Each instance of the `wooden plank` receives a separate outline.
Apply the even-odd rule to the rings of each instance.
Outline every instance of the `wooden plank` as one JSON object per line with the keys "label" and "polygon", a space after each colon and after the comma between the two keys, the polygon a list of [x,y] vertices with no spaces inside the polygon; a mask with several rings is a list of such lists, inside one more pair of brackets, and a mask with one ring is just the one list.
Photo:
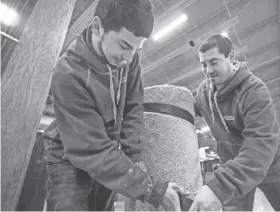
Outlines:
{"label": "wooden plank", "polygon": [[84,28],[89,25],[93,17],[95,11],[96,5],[97,7],[98,0],[95,0],[88,8],[75,22],[70,28],[67,33],[65,41],[63,46],[63,50],[65,50],[71,43],[78,34],[81,33]]}
{"label": "wooden plank", "polygon": [[2,175],[1,190],[2,210],[15,210],[17,205],[36,137],[36,133],[49,91],[52,71],[62,47],[75,3],[75,0],[65,0],[61,1],[45,0],[39,0],[36,5],[28,21],[3,75],[1,88],[2,92],[1,106],[2,112],[2,121],[1,125],[2,135]]}

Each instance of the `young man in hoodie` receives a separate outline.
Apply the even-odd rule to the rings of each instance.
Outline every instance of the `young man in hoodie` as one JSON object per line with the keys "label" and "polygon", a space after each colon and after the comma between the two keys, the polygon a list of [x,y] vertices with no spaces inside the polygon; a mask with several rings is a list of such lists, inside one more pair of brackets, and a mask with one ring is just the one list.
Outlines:
{"label": "young man in hoodie", "polygon": [[135,164],[140,161],[140,154],[141,148],[140,137],[143,121],[143,87],[138,53],[146,39],[150,37],[153,29],[154,21],[151,9],[151,3],[147,0],[100,0],[97,6],[92,23],[76,39],[58,61],[55,68],[52,80],[51,88],[54,104],[55,120],[43,135],[47,140],[48,177],[47,186],[47,210],[74,210],[78,211],[93,210],[112,210],[116,192],[131,198],[147,202],[157,207],[161,205],[167,210],[180,209],[178,192],[183,192],[179,186],[173,183],[163,182],[152,177],[139,166]]}
{"label": "young man in hoodie", "polygon": [[252,211],[253,207],[254,195],[256,187],[259,187],[264,193],[272,206],[275,210],[280,211],[280,133],[275,111],[269,91],[264,82],[253,74],[245,64],[235,60],[232,42],[226,37],[219,35],[213,35],[203,42],[199,48],[199,57],[203,72],[206,78],[199,86],[195,100],[196,115],[204,117],[218,145],[218,154],[221,161],[221,165],[214,173],[214,177],[198,191],[190,210],[192,211],[205,210],[218,210],[222,207],[226,211],[236,210],[243,211]]}

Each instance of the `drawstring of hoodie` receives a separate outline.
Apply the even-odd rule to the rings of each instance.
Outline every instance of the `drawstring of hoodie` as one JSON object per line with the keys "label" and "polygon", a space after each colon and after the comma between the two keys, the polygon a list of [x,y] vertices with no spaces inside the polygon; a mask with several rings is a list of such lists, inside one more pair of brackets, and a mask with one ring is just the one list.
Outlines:
{"label": "drawstring of hoodie", "polygon": [[112,102],[113,112],[114,121],[116,124],[117,111],[117,107],[115,101],[115,90],[113,85],[113,81],[112,70],[110,66],[107,66],[109,71],[110,87],[110,93]]}
{"label": "drawstring of hoodie", "polygon": [[215,122],[215,116],[214,115],[212,101],[211,100],[212,92],[210,89],[209,92],[208,100],[210,108],[212,119],[213,125]]}
{"label": "drawstring of hoodie", "polygon": [[226,128],[227,132],[229,132],[229,130],[226,124],[225,119],[224,119],[222,114],[218,106],[217,101],[217,90],[214,94],[214,99],[215,105],[217,109],[219,116],[222,122],[224,127]]}
{"label": "drawstring of hoodie", "polygon": [[121,80],[122,78],[123,72],[126,67],[127,62],[125,61],[124,61],[117,66],[116,69],[120,71],[119,76],[117,90],[117,95],[115,98],[115,91],[114,87],[113,82],[112,68],[110,67],[109,62],[104,53],[101,42],[98,43],[101,54],[101,56],[107,65],[106,65],[109,71],[110,83],[110,93],[111,95],[113,112],[114,122],[115,124],[117,121],[117,107],[119,102],[120,96]]}
{"label": "drawstring of hoodie", "polygon": [[[211,113],[213,124],[215,123],[215,118],[214,114],[213,105],[211,98],[212,97],[212,93],[214,93],[214,103],[217,109],[219,116],[220,119],[223,125],[227,131],[228,133],[229,131],[229,130],[227,126],[224,118],[218,106],[217,100],[217,96],[218,92],[216,91],[214,91],[214,87],[212,83],[209,81],[208,80],[209,86],[210,87],[208,99]],[[241,65],[242,67],[242,62],[236,61],[234,61],[233,65],[233,69],[235,72],[240,69]]]}
{"label": "drawstring of hoodie", "polygon": [[[114,121],[116,124],[117,114],[117,107],[119,103],[121,92],[121,86],[123,74],[124,70],[126,67],[119,68],[120,70],[118,82],[117,92],[117,96],[115,93],[115,91],[113,83],[113,79],[112,70],[110,66],[108,65],[107,67],[109,71],[110,89],[110,93],[112,102],[112,106],[113,112]],[[89,85],[90,79],[90,75],[91,71],[90,66],[88,69],[88,73],[87,77],[86,86],[87,88]]]}
{"label": "drawstring of hoodie", "polygon": [[119,103],[121,92],[122,76],[123,78],[124,69],[127,67],[122,67],[124,68],[121,68],[119,75],[118,83],[117,94],[117,106]]}
{"label": "drawstring of hoodie", "polygon": [[116,124],[117,120],[117,107],[119,103],[121,92],[121,88],[122,78],[126,63],[122,63],[115,69],[119,69],[119,76],[117,89],[117,93],[116,95],[113,83],[113,78],[111,66],[107,65],[109,71],[110,85],[110,92],[112,101],[112,105],[114,121]]}
{"label": "drawstring of hoodie", "polygon": [[91,70],[89,66],[88,69],[88,73],[87,77],[86,86],[87,88],[89,86],[90,76]]}
{"label": "drawstring of hoodie", "polygon": [[[229,130],[226,124],[225,119],[224,119],[222,114],[218,106],[217,100],[217,96],[218,92],[216,90],[214,93],[214,103],[217,109],[219,116],[220,119],[223,125],[227,131],[228,133],[229,131]],[[211,113],[213,124],[215,124],[215,118],[214,113],[212,100],[211,99],[212,93],[214,90],[213,84],[211,83],[209,83],[210,88],[209,93],[208,99]]]}
{"label": "drawstring of hoodie", "polygon": [[[108,66],[109,62],[104,53],[101,42],[99,42],[98,45],[98,47],[100,51],[100,57],[105,63],[109,71],[110,88],[110,92],[112,103],[113,115],[115,124],[117,121],[117,106],[118,106],[121,94],[121,86],[123,74],[124,71],[127,71],[127,63],[128,62],[124,61],[116,67],[116,70],[119,70],[119,74],[117,90],[117,95],[115,92],[113,81],[112,69],[110,65],[109,64]],[[96,51],[94,50],[91,36],[92,36],[92,28],[90,27],[87,32],[86,39],[86,41],[90,50],[96,54]],[[91,69],[89,66],[88,70],[88,74],[86,83],[86,87],[88,87],[90,82],[90,79]]]}

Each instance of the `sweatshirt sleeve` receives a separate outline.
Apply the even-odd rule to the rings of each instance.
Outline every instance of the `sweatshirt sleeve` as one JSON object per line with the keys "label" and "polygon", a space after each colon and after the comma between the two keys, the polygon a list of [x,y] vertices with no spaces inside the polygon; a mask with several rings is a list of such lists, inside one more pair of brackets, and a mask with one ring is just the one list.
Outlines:
{"label": "sweatshirt sleeve", "polygon": [[214,172],[214,177],[208,184],[208,185],[222,202],[238,196],[239,197],[244,195],[261,183],[265,177],[273,161],[277,151],[280,137],[279,126],[277,121],[276,114],[269,91],[263,82],[259,82],[250,89],[247,94],[241,107],[242,115],[243,117],[244,129],[242,133],[244,140],[238,155],[234,159],[227,162]]}
{"label": "sweatshirt sleeve", "polygon": [[127,85],[125,105],[120,137],[120,141],[122,146],[122,148],[126,155],[134,162],[139,162],[141,159],[141,154],[142,148],[140,136],[143,124],[143,106],[144,90],[142,81],[141,70],[139,59],[139,55],[137,53],[130,67],[127,80]]}
{"label": "sweatshirt sleeve", "polygon": [[92,178],[108,188],[133,199],[138,199],[144,202],[147,201],[156,207],[160,204],[164,196],[167,187],[166,183],[154,179],[134,164],[118,147],[118,142],[114,140],[109,140],[101,117],[96,110],[94,102],[85,88],[83,80],[79,79],[76,75],[68,71],[68,64],[60,64],[55,68],[61,70],[54,74],[51,87],[54,100],[54,108],[59,132],[67,159],[76,167],[87,172]]}

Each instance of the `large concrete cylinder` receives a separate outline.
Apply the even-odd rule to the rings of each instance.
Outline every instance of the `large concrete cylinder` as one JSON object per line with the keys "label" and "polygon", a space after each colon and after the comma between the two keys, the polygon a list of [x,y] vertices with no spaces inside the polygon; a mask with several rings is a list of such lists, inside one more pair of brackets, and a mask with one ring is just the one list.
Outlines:
{"label": "large concrete cylinder", "polygon": [[[159,85],[161,86],[156,86],[145,88],[144,106],[145,110],[144,117],[144,126],[142,134],[146,139],[143,144],[144,148],[142,157],[148,171],[154,177],[171,182],[174,182],[193,192],[202,186],[202,180],[199,157],[198,141],[196,134],[196,130],[193,123],[194,115],[193,97],[190,91],[183,87],[168,85]],[[156,209],[152,206],[148,204],[144,204],[139,201],[134,201],[126,198],[125,209],[127,211],[155,211]],[[157,210],[164,210],[161,207]]]}

